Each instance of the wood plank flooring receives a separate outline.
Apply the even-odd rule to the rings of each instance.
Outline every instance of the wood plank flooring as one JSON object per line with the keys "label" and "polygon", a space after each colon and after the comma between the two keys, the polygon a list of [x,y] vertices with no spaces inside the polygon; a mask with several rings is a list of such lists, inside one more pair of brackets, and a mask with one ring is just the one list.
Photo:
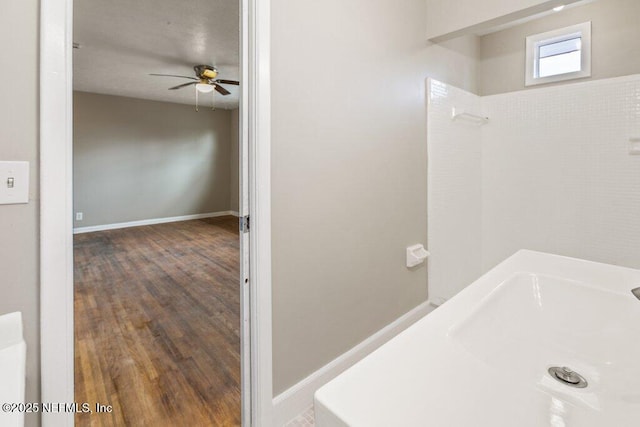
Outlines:
{"label": "wood plank flooring", "polygon": [[74,241],[75,271],[75,401],[113,405],[113,413],[76,414],[76,426],[240,426],[240,331],[239,241],[237,220],[234,216],[98,232],[76,235]]}

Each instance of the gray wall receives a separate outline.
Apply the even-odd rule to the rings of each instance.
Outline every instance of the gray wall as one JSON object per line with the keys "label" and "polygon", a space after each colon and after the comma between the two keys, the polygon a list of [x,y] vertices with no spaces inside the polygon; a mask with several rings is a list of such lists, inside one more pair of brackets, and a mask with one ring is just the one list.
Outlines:
{"label": "gray wall", "polygon": [[[425,44],[424,38],[426,10],[422,0],[358,0],[349,4],[335,0],[314,3],[289,0],[273,0],[273,117],[274,347],[275,391],[280,392],[426,299],[426,269],[406,270],[404,266],[404,246],[426,240],[426,169],[424,80],[428,75],[475,92],[474,39],[453,41],[442,46]],[[0,114],[0,156],[37,162],[38,97],[38,2],[34,0],[10,0],[2,9],[0,32],[5,47],[0,70],[6,81],[15,83],[4,88]],[[29,351],[27,400],[39,401],[38,318],[38,207],[35,200],[29,205],[0,208],[0,234],[13,245],[0,245],[0,269],[3,273],[1,311],[22,310],[25,314]],[[34,167],[31,178],[38,178]]]}
{"label": "gray wall", "polygon": [[[426,0],[427,6],[427,18],[426,33],[428,39],[437,39],[442,36],[454,34],[468,34],[470,29],[486,28],[504,23],[510,20],[523,18],[548,10],[562,2],[555,0],[482,0],[482,5],[478,4],[478,0]],[[566,4],[571,3],[578,0],[562,0]]]}
{"label": "gray wall", "polygon": [[239,180],[240,176],[239,167],[239,140],[240,136],[239,113],[239,109],[231,110],[231,153],[230,155],[231,159],[230,163],[231,167],[230,178],[230,209],[235,212],[239,212],[239,198],[240,194],[239,187]]}
{"label": "gray wall", "polygon": [[474,38],[452,41],[443,46],[429,45],[425,42],[426,6],[423,0],[369,0],[308,2],[293,0],[272,0],[272,181],[273,337],[274,391],[277,395],[427,299],[427,276],[425,266],[410,270],[405,267],[405,246],[426,241],[426,215],[427,177],[425,77],[431,76],[474,91],[476,43]]}
{"label": "gray wall", "polygon": [[[480,40],[480,71],[479,76],[480,94],[488,95],[525,89],[525,40],[527,36],[544,32],[592,20],[592,79],[600,79],[640,73],[640,26],[638,22],[640,15],[640,0],[600,0],[585,5],[568,8],[563,11],[505,30],[484,36]],[[574,81],[565,81],[557,84],[566,84]]]}
{"label": "gray wall", "polygon": [[[31,166],[30,204],[14,205],[0,205],[0,292],[0,314],[22,310],[27,344],[27,401],[36,402],[40,400],[39,345],[39,253],[38,226],[39,222],[38,167],[38,39],[39,31],[38,24],[39,4],[37,0],[10,0],[2,2],[2,12],[0,16],[0,40],[2,40],[3,52],[0,56],[0,75],[4,83],[0,100],[0,160],[20,160],[29,161]],[[26,415],[27,426],[35,426],[39,424],[37,415]]]}
{"label": "gray wall", "polygon": [[84,212],[84,220],[73,222],[78,227],[230,210],[231,197],[232,149],[232,116],[231,111],[203,109],[196,113],[193,106],[79,92],[74,92],[74,212]]}

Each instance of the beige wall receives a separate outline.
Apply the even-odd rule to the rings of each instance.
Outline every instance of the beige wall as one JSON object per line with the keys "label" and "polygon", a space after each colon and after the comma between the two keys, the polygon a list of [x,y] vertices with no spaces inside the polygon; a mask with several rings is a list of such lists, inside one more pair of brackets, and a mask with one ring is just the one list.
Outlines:
{"label": "beige wall", "polygon": [[426,31],[428,39],[433,39],[452,34],[468,33],[471,31],[483,29],[536,14],[550,9],[560,4],[568,4],[579,0],[482,0],[481,6],[477,0],[426,0],[427,6],[427,16]]}
{"label": "beige wall", "polygon": [[[29,161],[31,166],[30,204],[14,205],[0,205],[0,314],[22,310],[27,346],[27,401],[34,402],[39,401],[39,270],[38,214],[39,210],[38,177],[38,23],[39,4],[37,0],[8,0],[2,2],[0,17],[0,38],[4,50],[0,58],[0,75],[4,83],[0,100],[0,160],[18,160]],[[26,415],[27,426],[35,426],[39,424],[37,415]]]}
{"label": "beige wall", "polygon": [[74,212],[84,212],[84,220],[73,222],[76,227],[89,226],[230,210],[231,197],[232,149],[232,114],[229,110],[213,110],[202,108],[197,113],[192,106],[86,93],[74,92]]}
{"label": "beige wall", "polygon": [[[592,80],[640,73],[640,26],[637,21],[640,16],[640,0],[599,0],[593,3],[566,9],[561,12],[480,38],[480,54],[481,58],[479,78],[480,92],[483,96],[525,89],[525,40],[528,36],[592,20]],[[558,84],[567,84],[573,81],[566,81]]]}
{"label": "beige wall", "polygon": [[444,46],[427,45],[425,38],[426,13],[424,0],[370,0],[307,2],[295,0],[272,0],[272,149],[273,331],[274,391],[277,395],[427,299],[427,274],[424,266],[411,271],[405,267],[405,247],[413,243],[426,243],[426,208],[427,184],[425,78],[431,76],[475,91],[475,39],[453,41]]}
{"label": "beige wall", "polygon": [[421,67],[424,75],[458,87],[474,93],[478,93],[479,50],[479,37],[475,36],[466,36],[453,39],[440,43],[431,43],[427,42],[421,53],[423,63]]}
{"label": "beige wall", "polygon": [[[426,12],[423,0],[359,0],[348,4],[335,0],[307,3],[290,0],[273,0],[273,145],[274,321],[275,391],[280,392],[426,299],[426,269],[408,271],[404,266],[404,248],[409,244],[426,241],[426,168],[424,79],[429,76],[475,91],[474,40],[452,41],[443,46],[427,45],[424,38]],[[38,102],[37,98],[38,40],[38,2],[34,0],[10,0],[2,9],[0,32],[6,50],[0,62],[4,80],[15,83],[5,87],[0,105],[0,157],[37,161]],[[0,269],[3,273],[4,298],[0,299],[0,311],[23,310],[29,351],[27,400],[39,401],[37,190],[33,186],[34,201],[27,205],[0,208],[0,230],[5,244],[0,245]],[[37,183],[37,167],[32,168],[32,179]],[[30,425],[38,424],[28,416]]]}
{"label": "beige wall", "polygon": [[231,155],[230,153],[231,160],[230,167],[231,165],[230,178],[230,208],[232,211],[239,212],[239,197],[240,193],[239,186],[240,171],[239,156],[239,140],[240,136],[239,113],[239,109],[231,110]]}

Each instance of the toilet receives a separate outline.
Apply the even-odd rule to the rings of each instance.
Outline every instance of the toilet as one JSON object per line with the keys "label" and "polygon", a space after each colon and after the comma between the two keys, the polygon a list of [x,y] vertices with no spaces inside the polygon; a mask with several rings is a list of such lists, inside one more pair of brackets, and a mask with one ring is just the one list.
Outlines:
{"label": "toilet", "polygon": [[[23,337],[22,316],[20,312],[0,315],[0,404],[17,404],[24,403],[25,395],[26,351],[26,345]],[[0,411],[0,427],[24,427],[24,413],[13,406],[7,413],[3,407]]]}

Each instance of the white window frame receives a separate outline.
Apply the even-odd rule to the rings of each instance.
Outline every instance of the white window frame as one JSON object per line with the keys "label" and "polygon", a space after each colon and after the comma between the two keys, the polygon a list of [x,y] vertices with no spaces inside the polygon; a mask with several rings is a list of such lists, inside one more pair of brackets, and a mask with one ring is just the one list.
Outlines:
{"label": "white window frame", "polygon": [[[526,61],[525,84],[527,86],[537,85],[589,77],[591,76],[591,21],[543,33],[533,35],[526,37]],[[558,42],[569,39],[577,35],[581,36],[581,67],[580,71],[544,77],[537,77],[537,73],[539,58],[539,44],[542,42]]]}

